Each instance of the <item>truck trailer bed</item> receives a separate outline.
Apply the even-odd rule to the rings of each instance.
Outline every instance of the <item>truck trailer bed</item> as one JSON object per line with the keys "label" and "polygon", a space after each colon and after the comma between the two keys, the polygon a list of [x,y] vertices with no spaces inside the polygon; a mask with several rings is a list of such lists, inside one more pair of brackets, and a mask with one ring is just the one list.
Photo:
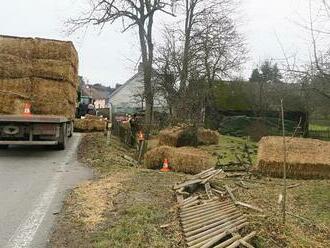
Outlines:
{"label": "truck trailer bed", "polygon": [[71,120],[63,116],[49,115],[0,115],[0,145],[3,149],[11,145],[56,145],[60,149],[65,149],[67,138],[71,136],[73,131],[73,124]]}
{"label": "truck trailer bed", "polygon": [[65,123],[69,121],[68,118],[62,116],[50,115],[1,115],[0,113],[0,122],[20,122],[39,123],[50,123],[54,124],[59,123],[57,124],[64,123]]}

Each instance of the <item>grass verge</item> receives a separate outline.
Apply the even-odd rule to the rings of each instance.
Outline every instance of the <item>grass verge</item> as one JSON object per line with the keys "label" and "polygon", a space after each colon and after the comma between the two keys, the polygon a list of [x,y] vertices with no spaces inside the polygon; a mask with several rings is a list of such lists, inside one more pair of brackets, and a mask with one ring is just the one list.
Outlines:
{"label": "grass verge", "polygon": [[[110,146],[106,146],[105,138],[100,134],[89,134],[84,137],[80,147],[79,156],[82,162],[86,163],[95,169],[98,177],[96,180],[81,184],[70,193],[65,202],[63,210],[59,216],[57,226],[50,240],[50,247],[135,247],[184,247],[183,239],[177,217],[177,210],[171,187],[175,183],[182,180],[187,176],[176,173],[161,173],[157,171],[147,170],[132,167],[130,163],[124,156],[133,156],[134,152],[121,144],[117,139],[113,139]],[[288,210],[291,215],[287,215],[287,224],[282,226],[280,207],[277,202],[282,189],[282,181],[278,179],[259,177],[251,177],[243,180],[249,189],[236,186],[240,183],[240,178],[215,179],[212,183],[222,186],[228,185],[232,188],[239,187],[235,194],[238,200],[263,208],[264,213],[243,209],[247,215],[251,224],[250,229],[257,231],[257,237],[254,241],[255,247],[330,247],[330,180],[288,180],[288,185],[299,185],[288,190]],[[253,152],[252,156],[255,160],[257,144],[240,138],[225,136],[221,136],[219,145],[199,147],[216,156],[223,153],[223,160],[227,162],[235,160],[234,153],[241,154],[243,145],[247,142]],[[155,146],[158,140],[154,140]]]}
{"label": "grass verge", "polygon": [[182,247],[182,239],[178,222],[176,218],[176,208],[171,186],[184,176],[172,173],[164,174],[157,171],[145,170],[132,167],[130,163],[124,156],[132,156],[134,152],[123,145],[115,138],[111,141],[111,146],[106,146],[105,138],[100,134],[86,134],[83,139],[79,151],[80,160],[95,169],[97,176],[97,180],[87,182],[80,185],[71,192],[65,201],[63,211],[59,214],[57,225],[50,239],[50,247]]}

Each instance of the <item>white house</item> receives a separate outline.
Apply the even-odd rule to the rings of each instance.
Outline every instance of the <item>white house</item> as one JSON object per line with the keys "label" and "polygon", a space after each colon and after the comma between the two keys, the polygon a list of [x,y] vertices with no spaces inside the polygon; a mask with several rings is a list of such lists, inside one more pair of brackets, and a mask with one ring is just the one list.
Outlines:
{"label": "white house", "polygon": [[[110,102],[112,106],[114,113],[132,113],[140,111],[145,109],[144,88],[143,80],[144,76],[142,67],[140,64],[138,72],[110,95]],[[154,111],[162,111],[166,110],[166,102],[164,98],[159,94],[155,94],[154,99]]]}

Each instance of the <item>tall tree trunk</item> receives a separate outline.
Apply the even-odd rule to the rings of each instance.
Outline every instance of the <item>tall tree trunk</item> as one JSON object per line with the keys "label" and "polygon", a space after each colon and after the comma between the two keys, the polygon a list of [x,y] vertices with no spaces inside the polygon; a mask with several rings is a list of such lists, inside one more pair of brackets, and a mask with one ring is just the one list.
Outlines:
{"label": "tall tree trunk", "polygon": [[139,34],[141,50],[143,66],[144,76],[144,90],[146,102],[145,103],[146,110],[145,113],[145,133],[147,138],[150,131],[150,127],[152,122],[153,104],[153,100],[152,77],[152,69],[153,53],[152,32],[153,20],[153,16],[150,16],[149,18],[147,34],[144,28],[144,23],[139,24]]}

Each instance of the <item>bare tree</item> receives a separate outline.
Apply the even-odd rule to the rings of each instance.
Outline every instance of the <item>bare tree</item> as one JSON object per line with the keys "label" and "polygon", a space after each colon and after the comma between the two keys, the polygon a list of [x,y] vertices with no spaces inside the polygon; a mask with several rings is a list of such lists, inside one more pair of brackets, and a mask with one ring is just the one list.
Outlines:
{"label": "bare tree", "polygon": [[[227,77],[242,64],[246,51],[244,47],[244,41],[241,35],[237,32],[234,20],[231,15],[234,10],[233,1],[223,0],[218,1],[196,0],[184,0],[184,14],[183,27],[178,30],[167,28],[165,30],[165,44],[159,49],[156,63],[160,80],[160,84],[166,96],[170,106],[174,109],[174,116],[179,115],[180,117],[191,116],[196,116],[200,119],[200,113],[205,106],[205,102],[209,93],[207,90],[212,86],[212,82]],[[198,108],[192,107],[191,99],[199,103]]]}
{"label": "bare tree", "polygon": [[124,32],[132,28],[137,28],[138,32],[144,72],[144,91],[146,103],[146,125],[150,124],[152,120],[153,103],[152,78],[152,65],[154,57],[153,31],[154,17],[156,12],[161,12],[167,14],[174,15],[171,11],[173,6],[177,0],[90,0],[90,8],[88,12],[75,19],[70,19],[68,22],[70,26],[70,32],[73,32],[82,27],[90,24],[100,26],[103,28],[107,23],[111,24],[119,20],[121,20],[123,24],[123,32]]}

